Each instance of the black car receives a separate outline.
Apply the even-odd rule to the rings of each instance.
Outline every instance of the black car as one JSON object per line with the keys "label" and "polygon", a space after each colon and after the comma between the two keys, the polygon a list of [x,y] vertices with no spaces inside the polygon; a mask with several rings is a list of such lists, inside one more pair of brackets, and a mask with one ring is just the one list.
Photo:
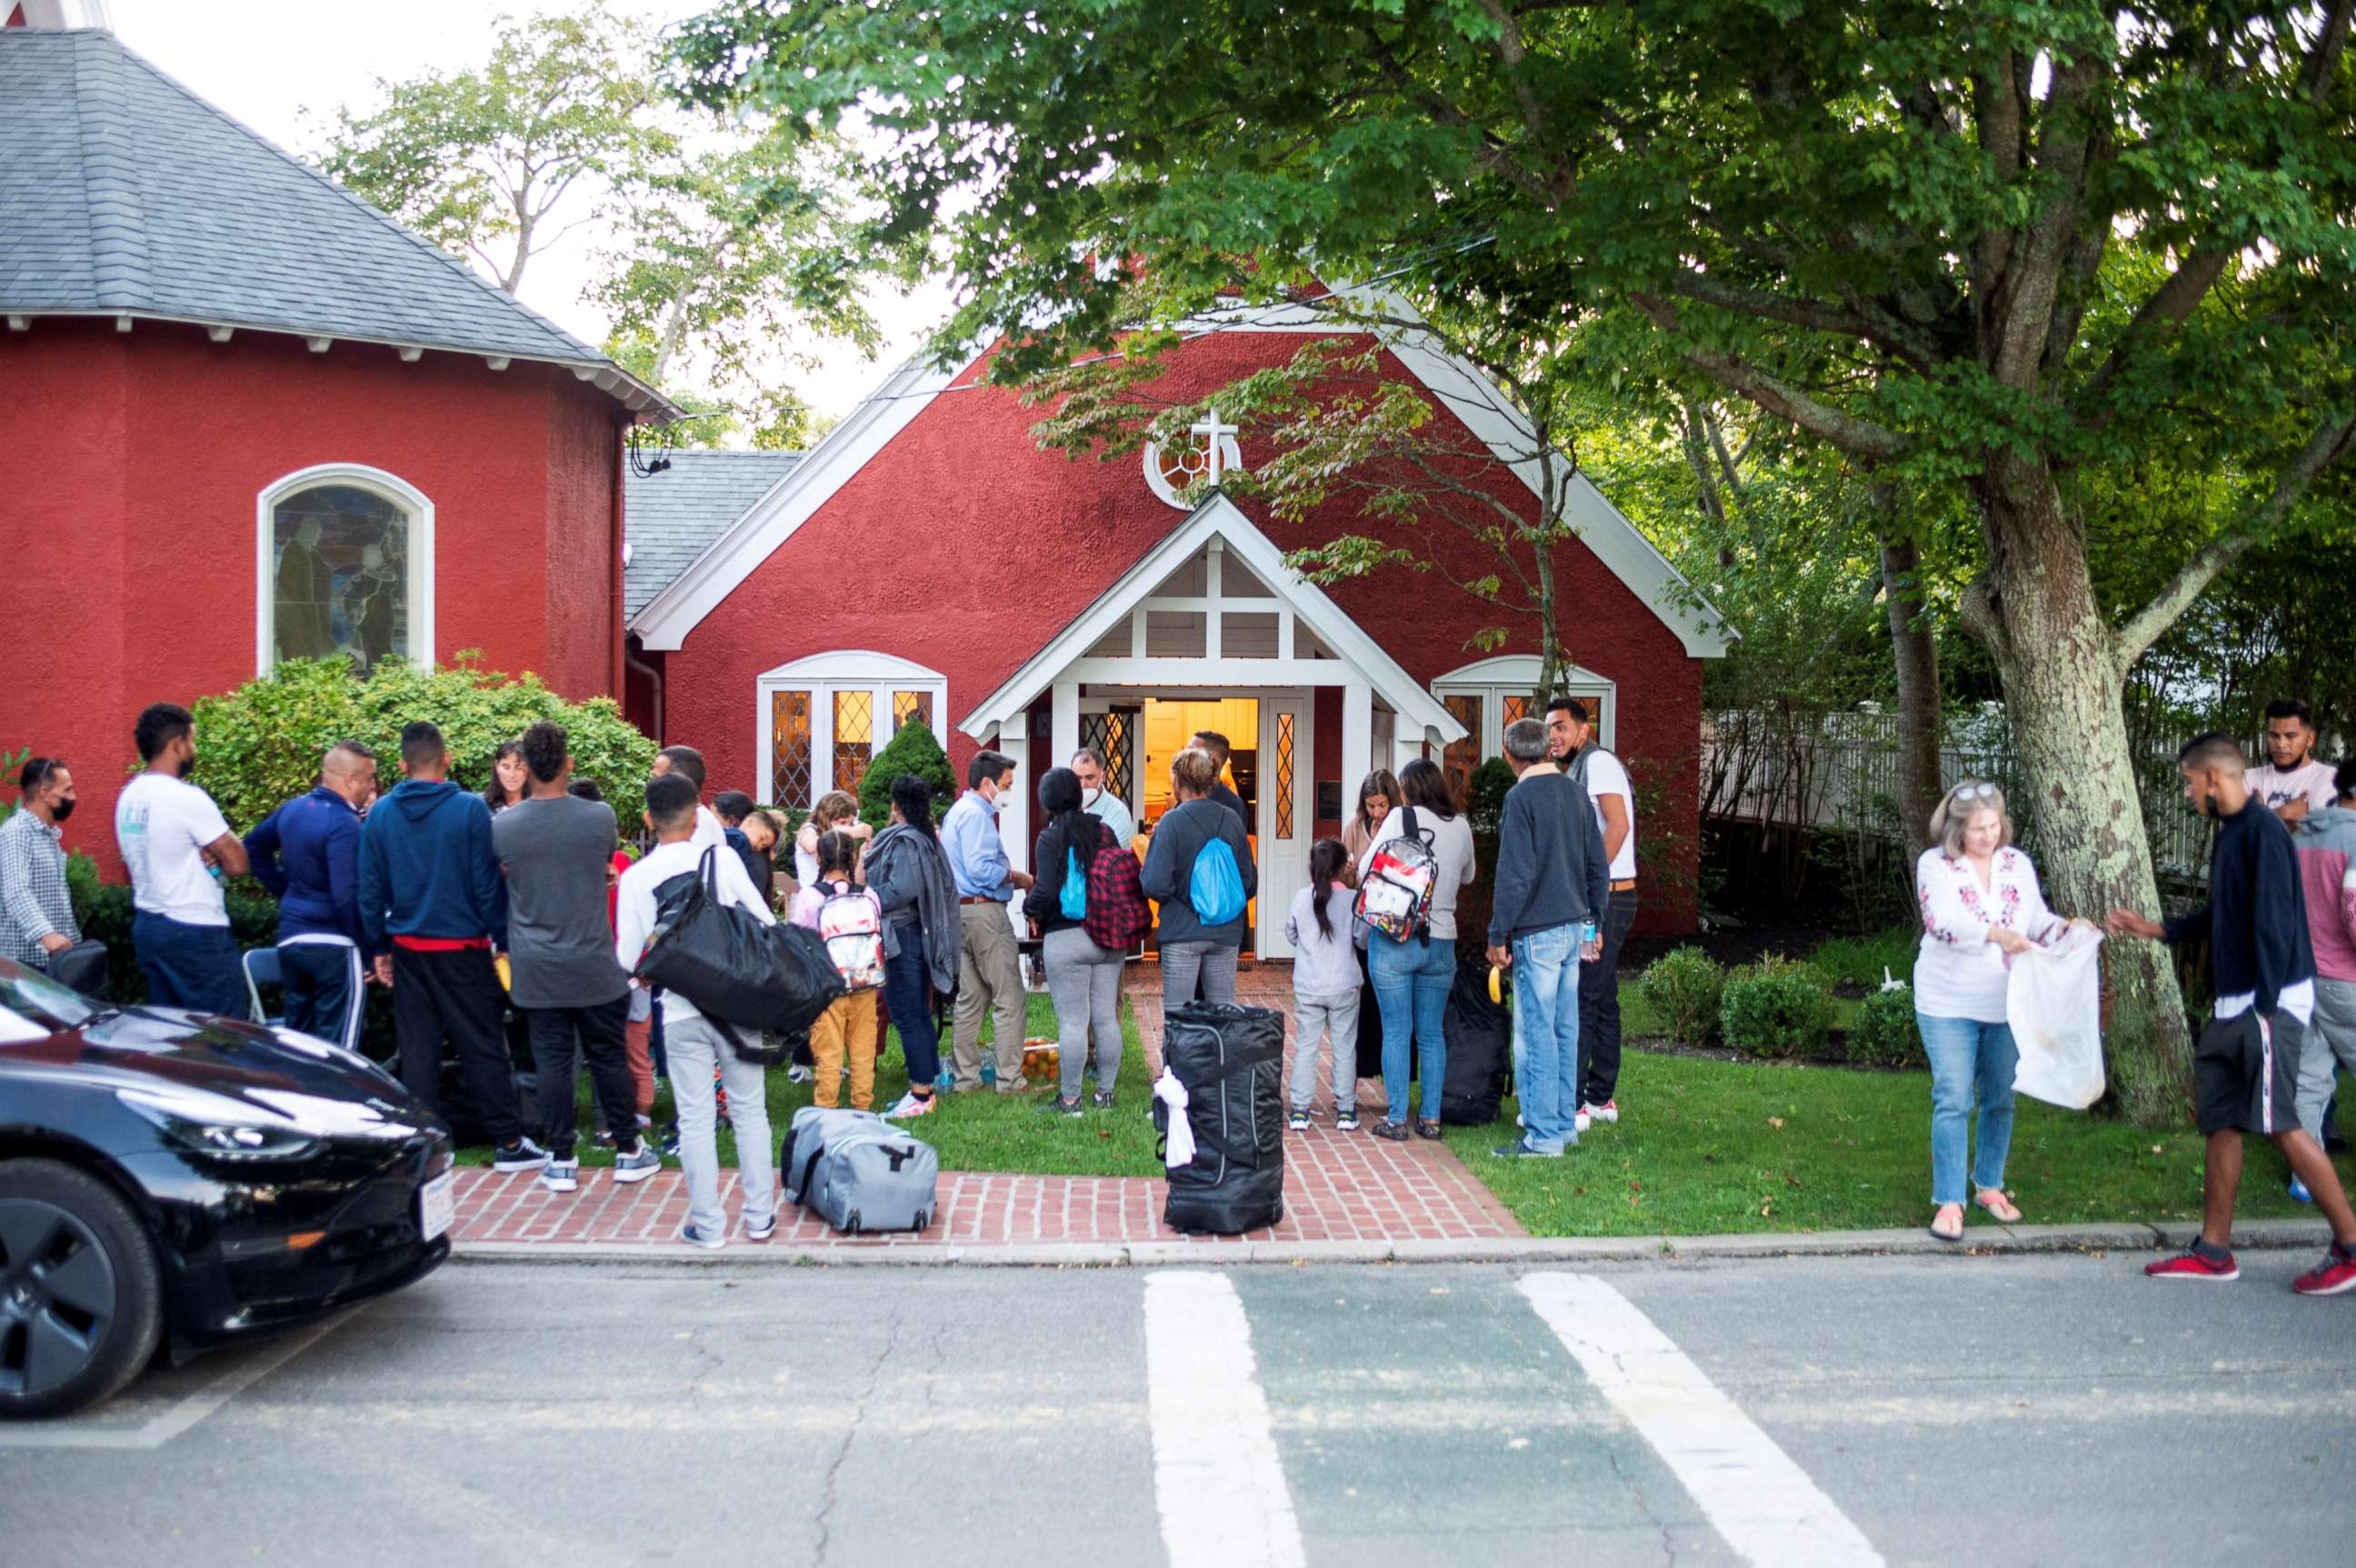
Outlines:
{"label": "black car", "polygon": [[162,1007],[119,1007],[66,990],[34,970],[0,959],[0,1417],[58,1414],[112,1395],[151,1361],[160,1342],[172,1360],[241,1337],[293,1326],[423,1277],[447,1257],[454,1207],[451,1134],[434,1114],[365,1058],[305,1035]]}

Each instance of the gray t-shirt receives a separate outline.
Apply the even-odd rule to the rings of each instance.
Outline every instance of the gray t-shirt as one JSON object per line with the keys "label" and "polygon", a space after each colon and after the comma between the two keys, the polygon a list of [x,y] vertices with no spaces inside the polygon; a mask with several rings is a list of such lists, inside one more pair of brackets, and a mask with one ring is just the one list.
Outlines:
{"label": "gray t-shirt", "polygon": [[618,841],[614,810],[601,802],[567,796],[527,800],[498,814],[491,823],[494,850],[506,876],[509,905],[508,949],[512,969],[512,1001],[519,1007],[555,1007],[607,1004],[626,993],[627,977],[616,960],[614,940],[608,920],[608,875]]}

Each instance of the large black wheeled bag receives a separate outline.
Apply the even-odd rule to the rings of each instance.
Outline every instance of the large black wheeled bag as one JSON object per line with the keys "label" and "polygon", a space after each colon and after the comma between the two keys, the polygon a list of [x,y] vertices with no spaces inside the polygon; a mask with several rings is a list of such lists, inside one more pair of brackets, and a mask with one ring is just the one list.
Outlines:
{"label": "large black wheeled bag", "polygon": [[1512,1049],[1512,1018],[1507,1007],[1489,998],[1489,965],[1482,961],[1461,961],[1443,1015],[1446,1063],[1440,1108],[1440,1120],[1447,1123],[1485,1125],[1498,1120],[1506,1086]]}
{"label": "large black wheeled bag", "polygon": [[[1282,1015],[1269,1009],[1192,1002],[1167,1014],[1162,1059],[1189,1096],[1185,1115],[1196,1146],[1192,1163],[1167,1170],[1169,1192],[1164,1222],[1180,1231],[1237,1234],[1269,1227],[1282,1219]],[[1157,1097],[1152,1103],[1153,1124],[1168,1138],[1170,1107]]]}

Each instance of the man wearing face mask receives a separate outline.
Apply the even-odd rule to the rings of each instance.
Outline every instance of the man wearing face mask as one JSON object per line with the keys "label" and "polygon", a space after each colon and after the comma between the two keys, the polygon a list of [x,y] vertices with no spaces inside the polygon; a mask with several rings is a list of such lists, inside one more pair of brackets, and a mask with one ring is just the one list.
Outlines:
{"label": "man wearing face mask", "polygon": [[1135,822],[1128,805],[1108,789],[1105,757],[1093,747],[1083,747],[1073,755],[1069,765],[1082,785],[1082,811],[1102,821],[1119,843],[1130,845],[1135,836]]}
{"label": "man wearing face mask", "polygon": [[1016,890],[1032,886],[1032,876],[1012,869],[1001,835],[1000,813],[1013,798],[1015,766],[1005,755],[984,749],[968,766],[969,787],[940,823],[939,838],[958,897],[961,930],[960,969],[956,1002],[952,1058],[955,1091],[966,1092],[980,1088],[980,1034],[985,1012],[993,1018],[997,1090],[1002,1095],[1029,1088],[1022,1073],[1025,1001],[1015,935],[1005,907]]}
{"label": "man wearing face mask", "polygon": [[0,955],[46,972],[51,957],[80,941],[80,933],[73,917],[61,842],[61,825],[72,813],[76,800],[71,775],[62,760],[33,757],[24,766],[19,777],[20,808],[0,824]]}
{"label": "man wearing face mask", "polygon": [[233,1017],[246,1016],[249,1002],[226,910],[221,878],[249,874],[248,854],[209,796],[185,779],[197,760],[192,715],[178,704],[159,702],[142,711],[134,736],[145,768],[118,796],[115,823],[120,851],[134,886],[134,941],[152,1004]]}
{"label": "man wearing face mask", "polygon": [[2146,1266],[2147,1277],[2225,1283],[2239,1277],[2229,1241],[2242,1165],[2244,1132],[2257,1133],[2276,1144],[2330,1224],[2334,1241],[2323,1262],[2293,1283],[2302,1294],[2336,1294],[2356,1289],[2356,1219],[2329,1157],[2299,1121],[2296,1101],[2300,1057],[2315,1015],[2317,970],[2308,930],[2301,877],[2289,832],[2249,788],[2240,744],[2213,731],[2191,740],[2179,756],[2189,801],[2217,822],[2206,906],[2163,924],[2131,910],[2113,909],[2106,923],[2112,933],[2178,943],[2206,939],[2211,946],[2215,998],[2213,1021],[2202,1031],[2194,1057],[2197,1123],[2205,1139],[2203,1223],[2199,1238],[2184,1254]]}

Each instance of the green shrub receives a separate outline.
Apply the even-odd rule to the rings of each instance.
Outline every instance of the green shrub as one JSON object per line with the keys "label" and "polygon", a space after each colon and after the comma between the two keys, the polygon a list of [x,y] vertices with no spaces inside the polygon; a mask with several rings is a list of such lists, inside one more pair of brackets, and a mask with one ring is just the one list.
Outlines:
{"label": "green shrub", "polygon": [[[105,942],[109,949],[109,993],[112,999],[127,1006],[146,1000],[145,982],[138,967],[132,929],[134,912],[132,887],[122,883],[96,886],[85,914],[80,916],[85,936]],[[274,944],[277,938],[277,908],[275,900],[251,882],[231,882],[224,887],[224,900],[232,935],[241,950]]]}
{"label": "green shrub", "polygon": [[1772,959],[1736,969],[1728,976],[1720,1004],[1720,1028],[1727,1044],[1762,1058],[1784,1058],[1822,1054],[1828,1041],[1834,1014],[1830,992],[1814,971],[1784,960]]}
{"label": "green shrub", "polygon": [[1723,967],[1698,948],[1680,947],[1656,960],[1643,972],[1638,990],[1648,1008],[1659,1018],[1673,1042],[1688,1047],[1707,1046],[1717,1036],[1727,975]]}
{"label": "green shrub", "polygon": [[889,822],[892,784],[900,777],[911,773],[926,779],[933,788],[937,819],[954,801],[958,784],[940,743],[924,722],[912,718],[902,725],[888,744],[872,759],[862,779],[859,792],[862,820],[879,831]]}
{"label": "green shrub", "polygon": [[1920,1034],[1911,986],[1901,985],[1892,989],[1871,991],[1859,1005],[1847,1035],[1847,1058],[1854,1064],[1873,1066],[1925,1068],[1929,1065]]}
{"label": "green shrub", "polygon": [[1517,780],[1510,764],[1504,757],[1492,757],[1481,765],[1469,779],[1464,811],[1475,836],[1494,836],[1500,830],[1505,797]]}
{"label": "green shrub", "polygon": [[428,669],[387,660],[360,680],[346,658],[282,661],[271,674],[194,704],[201,761],[193,779],[204,787],[241,833],[316,782],[321,756],[337,739],[356,738],[378,752],[380,779],[388,791],[398,779],[398,740],[403,725],[423,718],[439,725],[450,746],[454,781],[477,790],[487,784],[496,748],[537,720],[551,719],[566,725],[578,776],[596,780],[623,824],[639,821],[655,748],[606,696],[571,703],[548,689],[536,674],[511,677],[476,670],[463,652],[455,667]]}
{"label": "green shrub", "polygon": [[1829,985],[1849,984],[1869,992],[1879,990],[1887,976],[1904,981],[1910,976],[1922,935],[1919,925],[1894,926],[1862,937],[1835,939],[1825,942],[1809,954],[1806,962]]}

